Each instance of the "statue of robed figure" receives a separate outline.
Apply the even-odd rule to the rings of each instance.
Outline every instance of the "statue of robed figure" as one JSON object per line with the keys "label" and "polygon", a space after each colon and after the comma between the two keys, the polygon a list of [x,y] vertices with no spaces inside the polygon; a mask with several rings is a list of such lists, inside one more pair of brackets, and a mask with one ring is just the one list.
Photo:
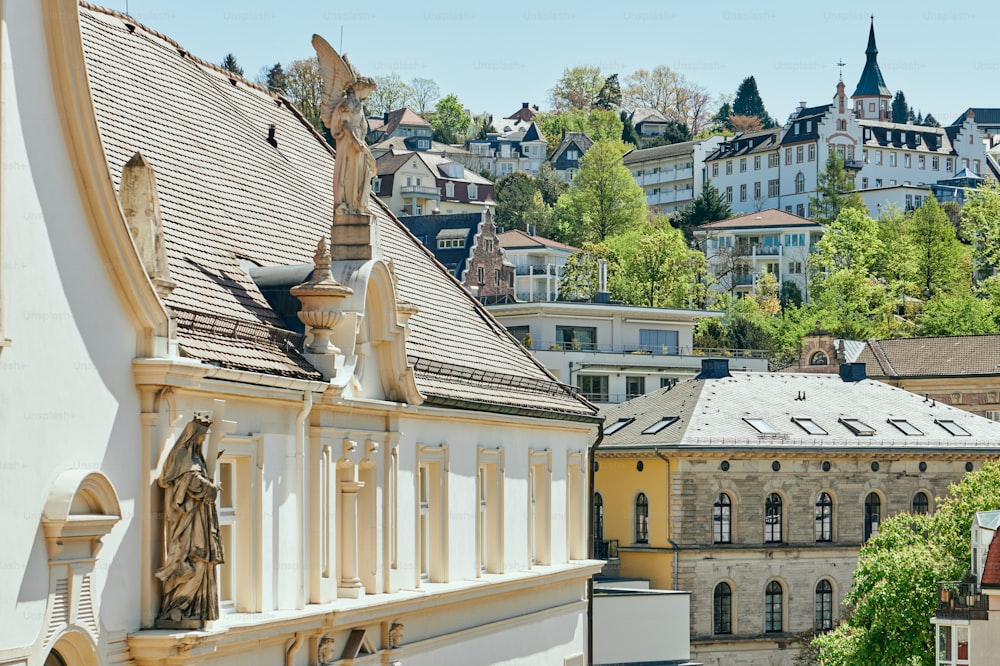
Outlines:
{"label": "statue of robed figure", "polygon": [[163,584],[161,610],[155,624],[161,628],[202,628],[205,622],[219,618],[219,598],[216,566],[224,562],[216,503],[219,487],[213,482],[214,466],[206,465],[202,446],[212,421],[196,416],[185,428],[169,453],[158,480],[158,485],[165,490],[164,505],[166,557],[164,565],[154,574]]}
{"label": "statue of robed figure", "polygon": [[316,51],[323,80],[323,89],[321,95],[321,117],[336,142],[336,159],[334,169],[334,187],[335,215],[368,215],[368,201],[371,189],[371,180],[376,172],[375,161],[365,141],[367,126],[363,105],[363,100],[377,88],[373,78],[359,76],[345,55],[341,57],[332,46],[319,35],[313,35],[312,43]]}

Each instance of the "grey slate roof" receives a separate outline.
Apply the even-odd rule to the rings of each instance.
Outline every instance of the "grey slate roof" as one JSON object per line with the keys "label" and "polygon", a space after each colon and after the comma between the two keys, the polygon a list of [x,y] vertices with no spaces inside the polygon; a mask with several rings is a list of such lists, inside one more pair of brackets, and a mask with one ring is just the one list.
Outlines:
{"label": "grey slate roof", "polygon": [[566,149],[575,144],[582,154],[586,152],[595,142],[583,132],[569,132],[553,152],[548,158],[549,161],[555,161]]}
{"label": "grey slate roof", "polygon": [[[621,419],[635,418],[633,422],[606,436],[600,446],[602,451],[666,448],[699,450],[781,450],[810,451],[971,450],[1000,452],[1000,423],[939,403],[871,379],[846,383],[838,375],[782,373],[738,373],[722,379],[691,379],[601,411],[607,428]],[[874,436],[855,436],[839,419],[858,418],[875,430]],[[904,419],[924,433],[920,436],[908,436],[887,421],[891,419]],[[825,430],[827,435],[810,435],[791,419],[808,418]],[[952,420],[969,432],[970,436],[952,436],[934,420]],[[679,420],[654,435],[641,432],[665,417],[675,417]],[[765,420],[777,433],[762,434],[744,420],[748,417]]]}
{"label": "grey slate roof", "polygon": [[[80,8],[82,40],[97,121],[113,182],[118,186],[123,165],[139,150],[156,170],[171,278],[178,284],[166,301],[170,309],[200,313],[269,328],[281,327],[281,320],[242,267],[247,264],[262,266],[311,264],[317,239],[329,233],[333,210],[332,181],[333,151],[287,101],[193,57],[175,43],[140,25],[129,31],[135,20],[85,4]],[[561,385],[490,316],[419,243],[379,200],[373,198],[373,241],[395,265],[400,297],[420,307],[410,320],[411,335],[406,344],[421,392],[432,402],[499,411],[533,410],[562,418],[589,418],[595,408]],[[177,334],[184,353],[211,363],[233,358],[241,369],[314,378],[315,371],[300,367],[294,355],[277,345],[261,350],[236,337],[200,331]],[[276,148],[267,142],[268,125],[275,125]]]}
{"label": "grey slate roof", "polygon": [[884,96],[891,97],[892,93],[886,85],[877,62],[878,51],[875,42],[874,29],[872,20],[866,52],[866,63],[854,93],[851,97],[866,96]]}
{"label": "grey slate roof", "polygon": [[974,116],[974,122],[980,125],[996,126],[1000,124],[1000,108],[982,107],[971,107],[954,120],[952,125],[959,125],[963,124],[966,118],[968,111],[972,111]]}
{"label": "grey slate roof", "polygon": [[745,155],[768,152],[776,148],[781,136],[782,128],[774,128],[774,129],[743,133],[722,142],[717,150],[706,157],[706,161],[710,160],[730,158]]}

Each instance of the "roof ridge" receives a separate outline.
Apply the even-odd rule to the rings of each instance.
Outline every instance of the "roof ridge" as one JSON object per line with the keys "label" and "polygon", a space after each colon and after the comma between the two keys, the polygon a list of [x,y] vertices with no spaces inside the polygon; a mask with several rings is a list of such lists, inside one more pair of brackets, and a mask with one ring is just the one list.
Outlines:
{"label": "roof ridge", "polygon": [[284,98],[265,87],[242,76],[192,54],[189,50],[172,38],[150,27],[131,16],[122,12],[90,3],[86,0],[79,0],[79,5],[92,11],[114,17],[143,30],[143,31],[164,41],[174,47],[185,57],[197,63],[215,70],[216,72],[243,83],[249,87],[256,89],[276,98]]}
{"label": "roof ridge", "polygon": [[881,346],[881,341],[877,339],[870,339],[869,342],[871,344],[873,355],[879,364],[882,371],[888,376],[896,376],[898,373],[892,365],[885,350]]}

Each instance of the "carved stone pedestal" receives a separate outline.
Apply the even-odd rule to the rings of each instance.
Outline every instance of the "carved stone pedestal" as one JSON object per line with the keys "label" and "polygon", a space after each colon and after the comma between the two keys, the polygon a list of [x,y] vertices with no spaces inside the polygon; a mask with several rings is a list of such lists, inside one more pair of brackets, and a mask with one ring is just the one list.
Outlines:
{"label": "carved stone pedestal", "polygon": [[372,216],[365,214],[336,213],[331,228],[331,255],[333,261],[360,260],[368,260],[372,258],[371,236]]}

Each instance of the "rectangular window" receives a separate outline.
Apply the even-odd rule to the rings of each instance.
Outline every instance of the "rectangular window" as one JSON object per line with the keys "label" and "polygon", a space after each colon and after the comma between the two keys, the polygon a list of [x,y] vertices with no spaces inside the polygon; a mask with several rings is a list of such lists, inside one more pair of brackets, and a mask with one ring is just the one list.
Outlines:
{"label": "rectangular window", "polygon": [[862,177],[861,181],[861,185],[862,189],[868,189],[869,181],[868,182],[868,177]]}
{"label": "rectangular window", "polygon": [[903,167],[906,168],[910,168],[911,166],[911,155],[907,153],[903,153]]}
{"label": "rectangular window", "polygon": [[712,176],[713,178],[718,176],[719,171],[717,162],[716,162],[712,164]]}
{"label": "rectangular window", "polygon": [[810,418],[799,418],[793,417],[791,420],[806,432],[811,435],[827,435],[828,433],[826,430],[817,424]]}
{"label": "rectangular window", "polygon": [[937,171],[940,169],[940,158],[934,155],[931,159],[931,166],[932,170]]}
{"label": "rectangular window", "polygon": [[742,173],[747,171],[747,159],[745,158],[741,158],[740,161],[740,172]]}
{"label": "rectangular window", "polygon": [[628,376],[626,379],[626,398],[630,400],[634,398],[645,394],[645,376]]}
{"label": "rectangular window", "polygon": [[804,147],[800,145],[796,147],[796,162],[799,163],[803,162],[804,158]]}
{"label": "rectangular window", "polygon": [[762,182],[758,181],[754,183],[754,200],[756,201],[761,199],[762,190],[761,187],[761,183]]}
{"label": "rectangular window", "polygon": [[851,431],[851,432],[857,436],[873,436],[876,430],[858,419],[850,418],[841,418],[837,420]]}
{"label": "rectangular window", "polygon": [[768,181],[768,196],[771,198],[776,198],[780,196],[780,179],[772,179]]}
{"label": "rectangular window", "polygon": [[551,532],[551,467],[549,451],[529,451],[529,475],[528,482],[529,498],[529,561],[532,566],[550,564]]}
{"label": "rectangular window", "polygon": [[228,435],[219,442],[219,450],[224,452],[216,463],[215,478],[220,487],[216,504],[219,521],[219,534],[226,562],[219,567],[218,584],[221,609],[243,613],[260,612],[262,607],[261,533],[260,494],[263,483],[259,464],[262,454],[263,440],[259,437],[240,437]]}
{"label": "rectangular window", "polygon": [[526,325],[520,326],[508,326],[506,330],[523,345],[528,346],[527,342],[530,336],[530,327]]}
{"label": "rectangular window", "polygon": [[893,150],[888,153],[888,165],[891,167],[895,167],[897,162],[896,158],[896,154]]}
{"label": "rectangular window", "polygon": [[815,161],[816,157],[816,145],[811,143],[808,147],[808,161]]}
{"label": "rectangular window", "polygon": [[674,355],[679,354],[678,341],[679,331],[668,330],[640,329],[639,333],[640,339],[640,347],[642,351],[647,351],[656,354]]}
{"label": "rectangular window", "polygon": [[733,199],[733,190],[732,186],[727,186],[725,195],[728,203],[732,203]]}
{"label": "rectangular window", "polygon": [[733,169],[732,160],[727,160],[726,163],[726,172],[725,170],[726,175],[730,175],[733,173]]}
{"label": "rectangular window", "polygon": [[954,436],[970,436],[971,433],[951,419],[935,419],[935,422],[943,428],[950,434]]}
{"label": "rectangular window", "polygon": [[792,149],[790,148],[786,148],[785,151],[785,164],[787,165],[791,165],[792,163]]}
{"label": "rectangular window", "polygon": [[604,375],[577,375],[577,386],[584,398],[592,402],[608,402],[608,376]]}
{"label": "rectangular window", "polygon": [[889,418],[888,422],[897,428],[899,431],[908,436],[921,436],[925,434],[922,431],[904,419],[893,419]]}
{"label": "rectangular window", "polygon": [[778,152],[768,153],[768,168],[775,168],[779,166],[780,162],[780,156]]}
{"label": "rectangular window", "polygon": [[476,184],[469,183],[467,187],[468,197],[469,200],[476,200],[478,197],[478,188]]}
{"label": "rectangular window", "polygon": [[632,423],[636,419],[633,417],[628,417],[626,418],[621,418],[613,424],[609,426],[604,429],[604,435],[606,436],[614,433]]}
{"label": "rectangular window", "polygon": [[758,155],[754,157],[754,170],[760,170],[761,168],[761,156]]}
{"label": "rectangular window", "polygon": [[764,420],[759,418],[744,418],[743,420],[761,434],[778,434],[778,430],[776,429]]}
{"label": "rectangular window", "polygon": [[499,287],[500,283],[500,270],[498,269],[494,269],[494,285]]}
{"label": "rectangular window", "polygon": [[918,168],[923,170],[926,166],[926,160],[924,155],[919,155],[917,160]]}
{"label": "rectangular window", "polygon": [[426,446],[420,445],[418,451],[416,488],[417,500],[417,560],[420,579],[429,582],[447,582],[448,570],[447,497],[447,476],[444,471],[447,467],[448,452],[445,446]]}
{"label": "rectangular window", "polygon": [[796,205],[796,214],[800,217],[804,217],[806,213],[805,209],[805,205],[800,203]]}
{"label": "rectangular window", "polygon": [[484,284],[484,266],[477,266],[477,282],[480,286]]}
{"label": "rectangular window", "polygon": [[883,186],[883,179],[879,178],[875,178],[875,188],[879,188]]}
{"label": "rectangular window", "polygon": [[596,351],[597,339],[596,327],[566,326],[557,326],[556,331],[557,343],[561,349],[568,350]]}
{"label": "rectangular window", "polygon": [[479,452],[477,542],[480,571],[484,573],[503,573],[503,510],[504,506],[503,495],[503,466],[504,453],[502,449],[489,449],[480,447]]}
{"label": "rectangular window", "polygon": [[874,162],[877,166],[882,164],[882,152],[881,150],[878,150],[874,151]]}
{"label": "rectangular window", "polygon": [[641,434],[656,434],[679,420],[679,417],[675,416],[666,416],[648,427],[641,432]]}
{"label": "rectangular window", "polygon": [[954,162],[953,158],[946,158],[945,166],[946,170],[950,173],[954,173]]}
{"label": "rectangular window", "polygon": [[744,203],[747,199],[747,184],[740,184],[740,201]]}

